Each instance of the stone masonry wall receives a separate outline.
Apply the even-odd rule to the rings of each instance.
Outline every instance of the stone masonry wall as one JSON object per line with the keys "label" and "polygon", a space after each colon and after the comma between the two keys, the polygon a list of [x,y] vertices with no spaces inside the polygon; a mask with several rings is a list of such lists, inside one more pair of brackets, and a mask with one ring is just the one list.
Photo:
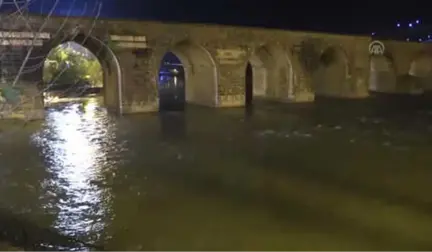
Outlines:
{"label": "stone masonry wall", "polygon": [[[186,67],[186,85],[188,102],[215,107],[243,106],[245,90],[245,70],[248,62],[253,64],[255,93],[265,98],[286,102],[298,102],[313,101],[315,95],[319,95],[343,98],[362,98],[368,96],[368,89],[374,85],[376,89],[394,92],[414,81],[426,87],[425,80],[432,77],[432,69],[422,77],[409,75],[412,63],[420,53],[425,53],[430,46],[413,43],[403,43],[385,40],[386,50],[386,62],[391,62],[389,69],[395,72],[394,84],[390,83],[391,75],[381,71],[371,71],[371,58],[368,51],[368,46],[371,41],[369,37],[303,32],[296,32],[283,30],[200,24],[187,24],[124,20],[94,20],[79,18],[71,18],[63,25],[65,19],[58,17],[49,19],[46,30],[54,35],[63,24],[62,34],[66,40],[69,34],[78,32],[92,36],[109,45],[114,52],[120,64],[121,76],[121,89],[110,93],[110,99],[114,99],[116,93],[121,97],[119,106],[127,113],[154,111],[158,109],[157,75],[161,60],[166,52],[171,51],[175,53]],[[109,35],[145,36],[148,48],[139,50],[119,48],[110,44]],[[43,23],[44,19],[38,16],[30,16],[32,24]],[[113,82],[117,79],[112,76],[108,78]]]}

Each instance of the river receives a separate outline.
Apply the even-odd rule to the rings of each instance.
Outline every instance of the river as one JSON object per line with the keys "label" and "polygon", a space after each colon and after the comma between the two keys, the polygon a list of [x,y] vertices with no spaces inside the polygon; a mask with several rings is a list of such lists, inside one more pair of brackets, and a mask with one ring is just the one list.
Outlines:
{"label": "river", "polygon": [[[39,249],[59,249],[65,246],[60,237],[66,236],[111,250],[432,250],[432,144],[432,110],[415,108],[397,111],[391,109],[375,111],[361,109],[363,105],[331,104],[325,109],[317,105],[292,108],[288,105],[266,105],[245,113],[244,109],[209,109],[189,106],[185,111],[132,115],[121,117],[109,115],[95,97],[82,101],[74,101],[54,105],[47,109],[46,120],[40,125],[14,125],[0,134],[0,202],[3,245],[19,249],[25,247],[25,243],[39,243]],[[45,234],[38,230],[52,230]]]}

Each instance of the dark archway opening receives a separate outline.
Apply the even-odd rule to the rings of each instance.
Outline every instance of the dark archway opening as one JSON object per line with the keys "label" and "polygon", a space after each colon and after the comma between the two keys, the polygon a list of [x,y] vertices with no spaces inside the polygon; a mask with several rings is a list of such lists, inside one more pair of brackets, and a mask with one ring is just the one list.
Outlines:
{"label": "dark archway opening", "polygon": [[73,41],[61,44],[50,51],[44,63],[43,75],[44,87],[44,99],[45,107],[53,103],[68,101],[72,99],[79,99],[91,97],[97,97],[103,100],[104,74],[101,62],[98,59],[89,49]]}
{"label": "dark archway opening", "polygon": [[253,70],[252,65],[248,62],[245,73],[245,105],[246,107],[250,107],[252,106],[253,98]]}
{"label": "dark archway opening", "polygon": [[159,107],[160,111],[176,111],[180,110],[181,111],[185,109],[185,87],[186,83],[185,77],[185,73],[183,65],[179,58],[172,52],[169,52],[164,55],[159,70],[159,81],[158,85],[159,97]]}
{"label": "dark archway opening", "polygon": [[322,100],[339,100],[348,97],[355,92],[356,86],[352,85],[352,82],[348,81],[348,64],[347,57],[343,49],[336,47],[328,47],[321,55],[318,62],[317,69],[313,73],[313,84],[312,86],[315,92],[315,101]]}

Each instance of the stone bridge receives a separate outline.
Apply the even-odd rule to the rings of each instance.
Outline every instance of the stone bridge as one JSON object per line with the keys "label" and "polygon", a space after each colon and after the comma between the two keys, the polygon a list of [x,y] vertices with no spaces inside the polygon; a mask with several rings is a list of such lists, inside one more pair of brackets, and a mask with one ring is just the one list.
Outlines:
{"label": "stone bridge", "polygon": [[[361,36],[352,36],[258,28],[200,24],[167,23],[146,21],[52,17],[46,20],[43,16],[30,16],[27,21],[1,22],[1,30],[21,32],[21,35],[2,34],[2,46],[8,46],[6,40],[19,40],[29,25],[48,34],[29,41],[35,44],[25,69],[33,69],[22,74],[21,80],[26,90],[36,87],[42,79],[43,61],[51,49],[64,42],[74,41],[83,45],[99,58],[104,70],[105,94],[105,103],[108,108],[123,113],[132,113],[154,111],[158,110],[158,73],[163,56],[168,52],[174,53],[181,61],[185,69],[186,89],[186,99],[188,103],[212,107],[228,107],[243,106],[245,102],[245,72],[248,62],[253,68],[253,96],[284,102],[312,102],[316,96],[325,96],[338,98],[364,98],[369,96],[370,91],[392,93],[408,93],[417,88],[432,89],[432,46],[427,44],[383,41],[386,47],[385,54],[381,56],[370,56],[368,47],[371,41],[371,37]],[[42,99],[32,99],[33,109],[43,109]]]}

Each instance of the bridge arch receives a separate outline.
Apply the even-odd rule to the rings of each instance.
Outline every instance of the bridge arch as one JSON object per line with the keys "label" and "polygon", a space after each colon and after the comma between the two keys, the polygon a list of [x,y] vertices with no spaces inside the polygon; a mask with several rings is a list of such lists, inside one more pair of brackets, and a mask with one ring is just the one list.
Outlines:
{"label": "bridge arch", "polygon": [[418,52],[413,58],[410,63],[409,70],[409,76],[414,79],[412,84],[415,86],[409,88],[413,88],[417,90],[428,91],[432,91],[432,54],[425,52]]}
{"label": "bridge arch", "polygon": [[252,53],[246,63],[245,70],[245,105],[248,106],[252,104],[253,97],[264,97],[267,95],[268,81],[268,69],[267,65],[265,61],[265,54],[266,56],[265,48],[260,48]]}
{"label": "bridge arch", "polygon": [[103,75],[103,93],[105,106],[110,110],[120,114],[123,112],[122,105],[122,94],[123,78],[120,64],[118,58],[110,47],[102,40],[95,36],[91,35],[87,35],[83,33],[80,33],[76,35],[64,37],[60,39],[56,38],[45,43],[42,49],[42,54],[44,57],[43,63],[45,61],[51,51],[58,46],[67,42],[74,42],[90,51],[98,60],[102,67]]}
{"label": "bridge arch", "polygon": [[323,50],[318,59],[318,66],[315,72],[312,77],[312,86],[315,92],[315,96],[337,97],[343,95],[350,87],[347,81],[349,77],[350,73],[348,57],[344,49],[339,46],[328,46]]}
{"label": "bridge arch", "polygon": [[[189,41],[182,41],[166,49],[160,56],[157,62],[161,63],[165,55],[170,52],[176,56],[180,61],[184,69],[185,89],[185,99],[187,103],[213,107],[218,106],[218,69],[214,59],[209,51],[201,45],[198,45]],[[158,80],[158,85],[160,85],[160,80]]]}
{"label": "bridge arch", "polygon": [[293,95],[293,90],[295,83],[295,76],[297,73],[295,65],[291,57],[280,46],[266,45],[262,45],[252,51],[246,63],[245,70],[246,68],[245,91],[246,105],[250,104],[253,97],[270,98],[268,99],[285,100],[291,98]]}

